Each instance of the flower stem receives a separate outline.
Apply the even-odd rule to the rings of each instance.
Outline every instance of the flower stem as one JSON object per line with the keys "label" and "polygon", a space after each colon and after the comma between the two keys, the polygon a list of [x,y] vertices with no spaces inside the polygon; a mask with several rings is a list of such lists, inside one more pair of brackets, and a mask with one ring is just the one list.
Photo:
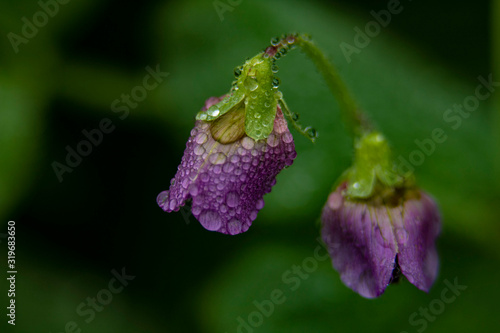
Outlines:
{"label": "flower stem", "polygon": [[310,39],[308,35],[300,35],[296,37],[296,45],[300,47],[303,52],[311,59],[318,70],[322,75],[332,93],[338,101],[344,121],[353,138],[359,138],[364,134],[371,131],[371,127],[366,118],[359,109],[356,103],[350,94],[348,90],[332,63],[328,60],[324,54]]}

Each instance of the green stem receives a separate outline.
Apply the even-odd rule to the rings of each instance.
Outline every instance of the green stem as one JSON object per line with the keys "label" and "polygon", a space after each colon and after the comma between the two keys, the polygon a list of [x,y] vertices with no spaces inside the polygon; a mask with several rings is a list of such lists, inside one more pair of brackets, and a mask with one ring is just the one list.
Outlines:
{"label": "green stem", "polygon": [[371,127],[351,96],[335,68],[320,49],[305,35],[300,35],[296,37],[296,43],[301,49],[313,62],[325,80],[329,88],[338,101],[346,125],[350,131],[353,138],[358,138],[367,132],[371,131]]}

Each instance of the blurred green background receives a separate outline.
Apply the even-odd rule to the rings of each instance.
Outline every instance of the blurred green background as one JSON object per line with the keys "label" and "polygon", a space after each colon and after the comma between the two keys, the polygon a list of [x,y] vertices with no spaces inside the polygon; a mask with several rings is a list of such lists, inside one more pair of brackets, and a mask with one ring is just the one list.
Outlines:
{"label": "blurred green background", "polygon": [[[23,19],[44,23],[37,1],[0,1],[0,9],[0,194],[1,332],[79,332],[95,332],[283,332],[449,332],[492,331],[500,322],[493,314],[498,310],[500,271],[499,219],[500,177],[498,162],[500,118],[494,105],[499,93],[484,101],[455,130],[442,118],[445,111],[474,93],[480,76],[500,80],[498,53],[494,57],[500,11],[497,1],[400,1],[401,10],[348,63],[339,46],[343,41],[354,46],[355,31],[374,19],[369,12],[384,10],[391,1],[252,1],[220,0],[225,11],[220,16],[212,1],[70,1],[59,6],[56,13],[14,49],[8,33],[22,37]],[[430,138],[434,128],[442,128],[448,137],[415,171],[420,185],[437,199],[442,210],[443,230],[438,242],[441,265],[437,281],[428,295],[404,280],[376,300],[364,300],[341,283],[329,260],[318,260],[306,279],[290,273],[291,268],[313,260],[319,234],[317,220],[333,182],[351,162],[350,140],[340,120],[338,106],[311,63],[297,49],[279,61],[280,88],[291,110],[300,113],[302,124],[315,126],[321,136],[314,145],[293,131],[298,155],[293,166],[282,172],[272,192],[265,197],[266,205],[248,232],[232,237],[207,231],[187,211],[165,214],[155,203],[156,194],[167,188],[178,167],[195,115],[207,98],[228,92],[235,67],[267,46],[271,37],[293,31],[309,33],[334,62],[353,95],[391,141],[396,155],[406,158],[417,148],[415,141]],[[75,149],[85,137],[81,131],[96,129],[103,118],[109,118],[115,126],[80,164],[58,179],[52,167],[55,161],[65,165],[66,145]],[[5,315],[7,255],[5,235],[9,219],[16,221],[17,258],[16,327],[9,326]],[[148,66],[170,74],[125,116],[112,111],[112,103],[142,84]],[[256,315],[257,304],[268,299],[275,288],[283,292],[284,303],[275,305],[271,315]],[[106,292],[114,270],[122,272],[136,277],[116,295]],[[440,302],[442,291],[455,280],[468,287],[450,304]],[[81,315],[88,298],[97,297],[106,303],[93,314]],[[435,315],[424,320],[419,308],[430,308]],[[248,323],[249,317],[256,327],[238,328],[240,317]],[[284,276],[296,278],[291,285]]]}

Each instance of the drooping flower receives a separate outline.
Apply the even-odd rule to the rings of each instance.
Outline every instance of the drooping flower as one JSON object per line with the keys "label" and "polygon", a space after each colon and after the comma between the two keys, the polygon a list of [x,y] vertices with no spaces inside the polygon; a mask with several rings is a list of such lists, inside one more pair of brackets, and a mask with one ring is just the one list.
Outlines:
{"label": "drooping flower", "polygon": [[166,212],[177,211],[190,200],[192,213],[206,229],[232,235],[247,231],[258,212],[264,205],[263,195],[269,192],[276,182],[276,177],[283,168],[292,164],[296,154],[293,138],[288,128],[282,109],[286,107],[281,94],[277,89],[278,83],[272,72],[273,60],[267,53],[261,53],[234,71],[237,79],[230,93],[219,98],[212,97],[206,101],[205,106],[197,115],[195,126],[191,132],[181,163],[168,191],[161,192],[157,198],[158,205]]}
{"label": "drooping flower", "polygon": [[338,186],[329,196],[322,213],[322,238],[328,248],[334,268],[340,273],[341,280],[349,287],[364,297],[371,298],[380,296],[389,284],[398,280],[401,274],[419,289],[429,291],[436,277],[438,270],[438,257],[435,245],[435,241],[440,231],[440,217],[437,205],[430,196],[416,187],[413,180],[396,174],[390,163],[388,146],[384,138],[379,133],[372,133],[362,138],[356,147],[354,166],[343,175]]}

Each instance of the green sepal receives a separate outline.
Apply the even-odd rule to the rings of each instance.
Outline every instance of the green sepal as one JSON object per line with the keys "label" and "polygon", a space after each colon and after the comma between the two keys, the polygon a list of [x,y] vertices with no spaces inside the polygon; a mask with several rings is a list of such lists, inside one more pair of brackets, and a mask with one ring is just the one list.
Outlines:
{"label": "green sepal", "polygon": [[240,90],[233,90],[230,94],[226,96],[223,100],[204,111],[200,111],[196,116],[196,120],[212,121],[218,118],[228,112],[234,107],[240,103],[245,97],[245,93]]}
{"label": "green sepal", "polygon": [[[266,139],[273,130],[277,107],[278,102],[276,96],[277,88],[273,86],[274,75],[271,69],[272,63],[270,57],[266,58],[261,54],[248,61],[244,67],[244,78],[242,74],[241,82],[243,87],[246,91],[247,97],[245,100],[246,107],[245,130],[246,134],[255,140]],[[237,85],[240,86],[240,79]]]}
{"label": "green sepal", "polygon": [[397,172],[394,161],[392,160],[391,151],[388,143],[382,134],[377,132],[370,132],[356,141],[355,150],[354,164],[352,168],[347,171],[343,177],[348,181],[347,195],[350,197],[364,199],[371,197],[377,189],[387,187],[394,188],[403,186],[410,179],[405,179],[405,177]]}

